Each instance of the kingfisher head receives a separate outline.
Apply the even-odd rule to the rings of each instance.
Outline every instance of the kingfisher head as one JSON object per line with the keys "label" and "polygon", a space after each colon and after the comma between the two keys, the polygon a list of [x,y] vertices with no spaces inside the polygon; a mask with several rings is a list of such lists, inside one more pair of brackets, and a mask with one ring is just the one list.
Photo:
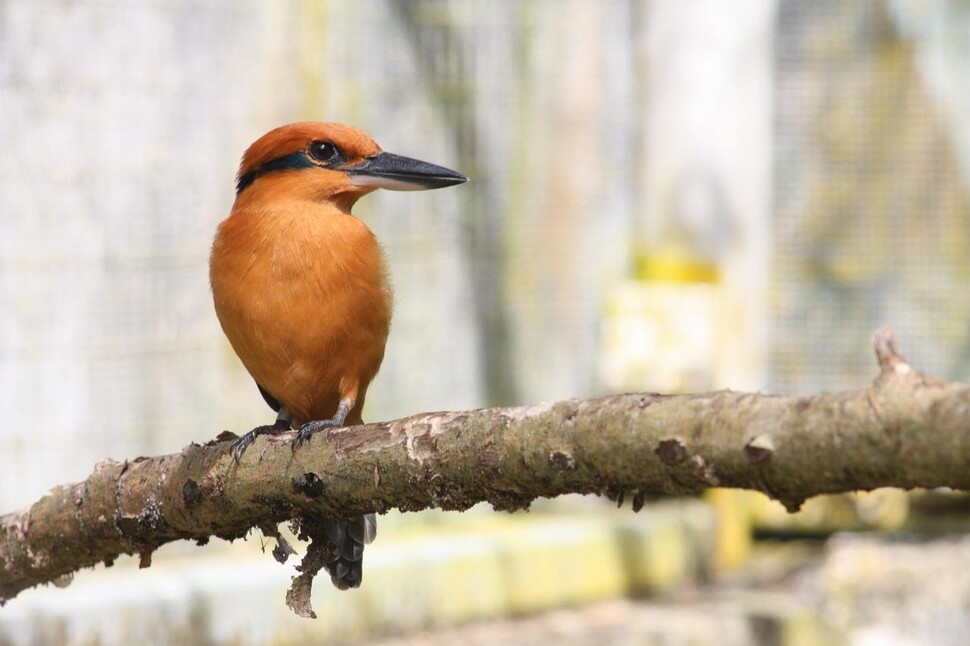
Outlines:
{"label": "kingfisher head", "polygon": [[244,154],[236,180],[237,199],[248,192],[264,190],[284,190],[290,195],[320,200],[335,200],[351,205],[361,196],[378,188],[394,190],[425,190],[445,187],[465,182],[468,178],[462,174],[444,167],[383,151],[377,143],[364,132],[341,124],[322,122],[300,122],[282,126],[268,132],[252,144]]}

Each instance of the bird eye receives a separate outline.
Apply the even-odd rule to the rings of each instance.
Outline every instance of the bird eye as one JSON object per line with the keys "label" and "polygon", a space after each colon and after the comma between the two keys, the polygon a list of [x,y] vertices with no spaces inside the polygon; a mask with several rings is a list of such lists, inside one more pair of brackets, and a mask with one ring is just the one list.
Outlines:
{"label": "bird eye", "polygon": [[308,150],[309,154],[314,160],[325,163],[333,161],[339,152],[335,145],[327,141],[315,141],[310,144]]}

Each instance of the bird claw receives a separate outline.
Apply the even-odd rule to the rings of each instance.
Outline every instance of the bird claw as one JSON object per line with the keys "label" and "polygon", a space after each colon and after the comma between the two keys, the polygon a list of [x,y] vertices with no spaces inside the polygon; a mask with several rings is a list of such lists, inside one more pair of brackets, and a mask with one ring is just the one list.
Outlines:
{"label": "bird claw", "polygon": [[294,450],[305,443],[309,442],[313,434],[326,428],[336,428],[342,425],[338,420],[332,419],[312,421],[305,423],[299,430],[291,445]]}
{"label": "bird claw", "polygon": [[255,433],[256,429],[253,429],[237,439],[233,442],[230,448],[230,451],[235,463],[239,463],[242,455],[248,447],[256,438],[257,434]]}
{"label": "bird claw", "polygon": [[345,398],[340,401],[334,416],[328,419],[310,421],[302,425],[293,441],[291,446],[294,451],[303,444],[309,441],[312,435],[325,428],[337,428],[343,426],[348,414],[352,409],[354,405],[353,400]]}
{"label": "bird claw", "polygon": [[255,440],[259,435],[276,435],[289,430],[289,423],[284,420],[278,420],[272,425],[266,425],[257,427],[246,433],[234,441],[230,447],[230,452],[235,462],[238,464],[244,452]]}

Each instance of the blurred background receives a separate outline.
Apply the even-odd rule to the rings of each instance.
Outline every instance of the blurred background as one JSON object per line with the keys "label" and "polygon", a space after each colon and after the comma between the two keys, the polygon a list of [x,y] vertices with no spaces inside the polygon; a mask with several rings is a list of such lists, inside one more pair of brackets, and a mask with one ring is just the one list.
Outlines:
{"label": "blurred background", "polygon": [[[641,389],[673,393],[723,388],[792,394],[866,387],[877,372],[868,339],[876,327],[891,326],[914,367],[947,379],[970,381],[970,2],[963,0],[688,0],[470,0],[237,2],[0,0],[0,513],[31,503],[54,485],[85,479],[97,461],[176,452],[228,429],[240,433],[273,418],[217,326],[207,282],[207,256],[215,227],[231,208],[235,168],[245,146],[276,125],[299,120],[338,120],[366,130],[387,150],[459,169],[473,181],[448,191],[373,194],[355,208],[386,246],[396,292],[395,318],[383,369],[369,392],[365,418],[374,421],[434,410],[520,404]],[[317,621],[294,618],[282,602],[293,568],[274,563],[258,534],[232,545],[168,545],[142,573],[128,560],[77,575],[72,587],[27,591],[0,611],[0,644],[345,642],[388,638],[389,643],[746,644],[962,644],[970,642],[970,544],[965,497],[888,491],[813,501],[794,517],[756,494],[714,491],[699,499],[654,501],[638,514],[595,499],[567,498],[538,504],[529,514],[388,514],[366,556],[363,589],[339,594],[321,579],[314,592]]]}

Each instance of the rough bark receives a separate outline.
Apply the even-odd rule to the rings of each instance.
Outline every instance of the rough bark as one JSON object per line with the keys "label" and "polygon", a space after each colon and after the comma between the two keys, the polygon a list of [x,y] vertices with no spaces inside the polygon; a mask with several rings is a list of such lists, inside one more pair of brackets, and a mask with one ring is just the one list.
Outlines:
{"label": "rough bark", "polygon": [[[37,584],[65,582],[72,572],[125,554],[139,554],[145,567],[158,546],[180,538],[205,543],[211,535],[232,540],[257,527],[272,535],[278,522],[293,520],[304,537],[319,540],[315,519],[398,509],[409,511],[434,507],[460,511],[484,500],[501,510],[523,509],[534,499],[570,493],[631,494],[637,510],[649,494],[689,493],[716,486],[758,490],[782,502],[792,512],[814,495],[887,487],[947,487],[970,491],[970,385],[942,381],[914,371],[899,354],[890,331],[882,331],[873,339],[881,370],[870,389],[797,397],[723,391],[681,396],[630,394],[519,407],[421,414],[405,419],[331,431],[294,451],[287,436],[260,438],[236,465],[228,454],[230,436],[187,447],[177,454],[119,462],[105,459],[85,482],[61,486],[27,508],[0,517],[0,603]],[[315,551],[309,555],[286,601],[300,614],[312,616],[309,599]]]}

